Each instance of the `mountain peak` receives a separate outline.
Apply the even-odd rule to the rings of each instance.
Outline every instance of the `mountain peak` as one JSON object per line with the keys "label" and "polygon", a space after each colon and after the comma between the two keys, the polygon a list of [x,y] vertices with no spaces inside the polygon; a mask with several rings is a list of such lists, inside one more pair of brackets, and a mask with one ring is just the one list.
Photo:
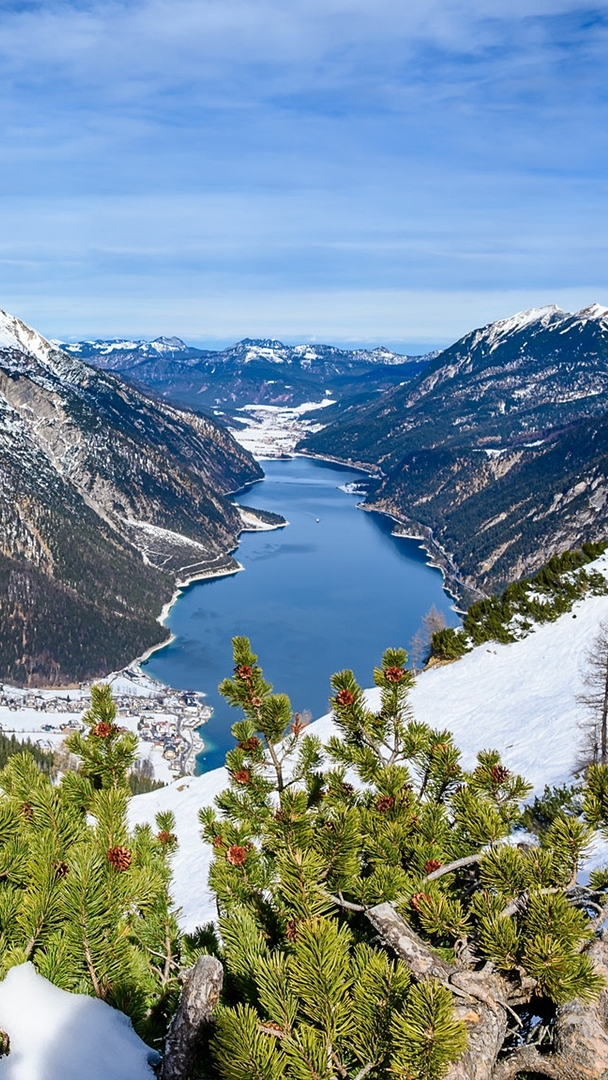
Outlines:
{"label": "mountain peak", "polygon": [[577,318],[584,320],[605,318],[608,314],[608,307],[602,305],[598,303],[593,303],[587,307],[580,310],[576,315]]}
{"label": "mountain peak", "polygon": [[241,345],[249,347],[270,348],[277,348],[284,349],[286,346],[281,341],[274,339],[253,339],[245,338],[238,342],[236,346]]}
{"label": "mountain peak", "polygon": [[32,354],[42,362],[46,362],[50,353],[56,351],[56,347],[51,343],[16,317],[0,308],[0,348],[14,349],[22,353]]}

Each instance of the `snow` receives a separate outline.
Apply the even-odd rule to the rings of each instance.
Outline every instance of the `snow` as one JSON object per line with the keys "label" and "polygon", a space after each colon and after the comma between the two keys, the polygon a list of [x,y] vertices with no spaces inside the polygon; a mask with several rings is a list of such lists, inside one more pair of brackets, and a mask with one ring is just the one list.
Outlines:
{"label": "snow", "polygon": [[0,1059],[0,1080],[152,1080],[154,1074],[148,1062],[156,1059],[156,1054],[147,1047],[133,1029],[129,1019],[122,1013],[98,999],[63,991],[38,974],[30,962],[11,969],[0,984],[0,1028],[10,1036],[10,1054]]}
{"label": "snow", "polygon": [[580,320],[598,319],[602,319],[608,316],[608,307],[606,307],[597,303],[594,303],[576,313],[575,317]]}
{"label": "snow", "polygon": [[297,443],[306,433],[315,432],[324,426],[305,419],[305,413],[336,404],[332,398],[326,398],[320,402],[307,402],[294,407],[287,407],[267,405],[246,405],[239,410],[247,421],[246,428],[232,428],[231,432],[234,438],[258,460],[270,459],[293,454]]}
{"label": "snow", "polygon": [[566,318],[566,313],[555,305],[548,305],[544,307],[535,308],[520,312],[506,319],[498,321],[485,328],[481,333],[491,347],[491,352],[500,344],[500,340],[512,333],[517,332],[529,325],[538,322],[548,323],[554,315],[560,315]]}
{"label": "snow", "polygon": [[[488,643],[478,647],[455,663],[423,671],[410,695],[414,716],[436,728],[452,730],[465,767],[473,766],[479,749],[499,749],[507,768],[522,773],[533,785],[535,792],[541,792],[545,784],[556,785],[572,782],[580,738],[578,726],[581,714],[576,698],[583,688],[586,659],[602,620],[608,620],[608,596],[587,597],[553,623],[541,625],[524,639],[510,644]],[[130,822],[152,822],[158,810],[173,810],[180,847],[173,861],[173,897],[181,910],[180,923],[188,931],[215,918],[214,898],[206,884],[213,849],[199,838],[198,808],[213,805],[215,796],[227,785],[227,772],[222,768],[203,775],[174,782],[171,786],[130,800]],[[334,729],[330,714],[312,723],[307,730],[325,741]],[[592,565],[608,576],[608,558],[604,555]],[[366,692],[371,706],[376,708],[380,693],[374,688]],[[604,850],[598,847],[595,862],[603,862]]]}

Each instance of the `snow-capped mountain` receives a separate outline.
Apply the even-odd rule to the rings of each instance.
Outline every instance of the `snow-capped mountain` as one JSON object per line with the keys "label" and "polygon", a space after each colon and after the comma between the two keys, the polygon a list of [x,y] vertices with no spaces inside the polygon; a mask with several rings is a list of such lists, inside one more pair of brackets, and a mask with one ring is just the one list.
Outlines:
{"label": "snow-capped mountain", "polygon": [[0,677],[18,683],[58,683],[93,676],[120,666],[166,634],[155,620],[183,567],[190,574],[219,564],[234,545],[242,524],[239,512],[222,494],[262,475],[255,461],[214,421],[151,399],[138,390],[64,352],[13,316],[0,311],[0,614],[3,630],[0,646]]}
{"label": "snow-capped mountain", "polygon": [[109,340],[59,343],[64,350],[102,368],[112,370],[138,385],[150,388],[167,399],[204,409],[228,407],[237,408],[247,404],[297,405],[310,401],[321,401],[329,394],[336,399],[364,398],[412,378],[423,370],[435,354],[413,357],[397,354],[382,347],[371,350],[346,350],[328,345],[304,345],[288,346],[274,339],[245,339],[222,351],[202,350],[189,347],[180,338],[160,338],[150,341]]}
{"label": "snow-capped mountain", "polygon": [[471,332],[437,356],[418,378],[367,403],[346,408],[338,419],[300,444],[307,451],[380,466],[386,478],[367,505],[391,513],[428,540],[442,562],[456,591],[465,596],[469,590],[491,591],[541,566],[554,552],[604,537],[608,528],[608,356],[608,308],[595,303],[573,315],[551,306],[523,312]]}

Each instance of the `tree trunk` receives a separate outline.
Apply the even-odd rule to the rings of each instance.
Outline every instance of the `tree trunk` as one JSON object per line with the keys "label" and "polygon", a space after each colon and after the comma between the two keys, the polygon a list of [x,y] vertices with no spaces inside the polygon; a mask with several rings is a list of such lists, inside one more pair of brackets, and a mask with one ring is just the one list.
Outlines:
{"label": "tree trunk", "polygon": [[541,1054],[535,1047],[524,1045],[498,1061],[507,1031],[508,1005],[529,1000],[529,992],[523,985],[519,992],[488,965],[480,971],[473,971],[446,962],[425,943],[388,902],[368,910],[367,916],[384,941],[405,963],[417,980],[438,979],[453,992],[455,1015],[466,1023],[468,1035],[468,1047],[461,1059],[450,1068],[444,1080],[515,1080],[523,1073],[531,1073],[554,1080],[608,1080],[608,935],[605,931],[585,949],[599,974],[605,978],[607,987],[595,1002],[585,1003],[576,1000],[558,1008],[555,1030],[555,1045],[553,1053]]}
{"label": "tree trunk", "polygon": [[197,1043],[203,1028],[210,1022],[221,991],[223,979],[223,968],[219,960],[210,956],[201,956],[195,966],[186,973],[178,1007],[169,1027],[165,1044],[165,1053],[158,1080],[191,1080],[195,1061]]}
{"label": "tree trunk", "polygon": [[604,930],[585,951],[592,960],[596,970],[607,981],[607,987],[595,1002],[584,1004],[577,1000],[567,1003],[558,1010],[555,1038],[556,1051],[576,1069],[577,1080],[608,1080],[608,941]]}

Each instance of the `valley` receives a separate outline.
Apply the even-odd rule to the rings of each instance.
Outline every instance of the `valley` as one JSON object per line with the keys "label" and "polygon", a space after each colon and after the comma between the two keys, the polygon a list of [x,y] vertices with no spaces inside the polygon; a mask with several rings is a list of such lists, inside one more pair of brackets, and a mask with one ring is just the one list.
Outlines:
{"label": "valley", "polygon": [[553,307],[532,310],[473,331],[437,356],[423,373],[410,382],[363,404],[350,406],[316,433],[307,434],[296,449],[349,462],[360,461],[381,470],[381,482],[370,489],[364,505],[394,516],[410,535],[419,535],[443,567],[451,586],[464,605],[538,569],[553,553],[603,539],[608,527],[608,310],[596,304],[572,315]]}

